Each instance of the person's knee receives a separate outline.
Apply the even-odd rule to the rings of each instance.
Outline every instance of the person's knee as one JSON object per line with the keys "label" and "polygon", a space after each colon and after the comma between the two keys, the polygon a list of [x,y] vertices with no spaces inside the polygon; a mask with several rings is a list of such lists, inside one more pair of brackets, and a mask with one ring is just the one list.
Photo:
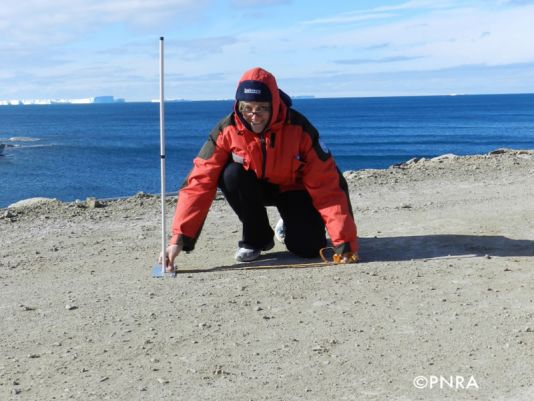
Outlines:
{"label": "person's knee", "polygon": [[233,192],[242,187],[243,183],[248,179],[247,172],[240,163],[231,162],[224,169],[219,180],[219,186],[229,191]]}

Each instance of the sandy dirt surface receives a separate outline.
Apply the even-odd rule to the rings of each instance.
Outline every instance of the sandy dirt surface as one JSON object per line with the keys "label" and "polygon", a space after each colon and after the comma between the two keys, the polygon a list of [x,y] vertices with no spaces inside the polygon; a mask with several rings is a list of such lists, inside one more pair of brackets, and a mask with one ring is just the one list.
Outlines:
{"label": "sandy dirt surface", "polygon": [[[346,172],[361,240],[361,264],[325,266],[318,261],[293,258],[279,242],[257,262],[237,265],[233,259],[241,227],[222,196],[215,200],[194,253],[179,255],[177,278],[154,279],[149,275],[160,248],[159,198],[143,195],[87,207],[86,202],[68,203],[45,201],[0,210],[0,400],[429,400],[508,400],[529,401],[534,399],[534,151],[506,152],[492,155],[413,161],[392,169]],[[174,201],[169,199],[168,223],[172,218]],[[273,208],[271,215],[273,227],[279,217]]]}

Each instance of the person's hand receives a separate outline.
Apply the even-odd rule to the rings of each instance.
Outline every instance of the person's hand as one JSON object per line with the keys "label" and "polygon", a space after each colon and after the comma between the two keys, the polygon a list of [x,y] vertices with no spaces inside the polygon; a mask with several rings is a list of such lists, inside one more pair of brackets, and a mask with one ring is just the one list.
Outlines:
{"label": "person's hand", "polygon": [[[169,245],[166,250],[167,258],[166,257],[165,270],[167,272],[173,272],[174,270],[174,262],[176,258],[179,254],[183,248],[179,245]],[[161,253],[158,261],[160,264],[163,263],[162,258],[163,260],[163,256]]]}

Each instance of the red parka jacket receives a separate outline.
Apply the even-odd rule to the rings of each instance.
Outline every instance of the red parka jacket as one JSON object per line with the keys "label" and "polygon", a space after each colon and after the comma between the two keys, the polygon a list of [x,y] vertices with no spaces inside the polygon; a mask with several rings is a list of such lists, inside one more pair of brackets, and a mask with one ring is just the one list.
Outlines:
{"label": "red parka jacket", "polygon": [[239,81],[249,80],[260,81],[269,88],[272,98],[272,114],[270,122],[262,134],[257,134],[249,130],[239,117],[238,102],[234,105],[234,112],[221,120],[211,132],[208,139],[193,162],[193,168],[180,191],[172,228],[171,244],[181,244],[185,251],[192,251],[216,193],[219,176],[227,163],[232,160],[239,160],[247,170],[253,170],[258,178],[278,185],[281,191],[306,189],[311,197],[315,208],[319,211],[337,253],[357,252],[358,248],[356,227],[353,216],[346,181],[337,168],[331,154],[319,141],[319,135],[317,131],[305,117],[294,109],[288,107],[282,99],[274,76],[261,68],[255,68],[246,72]]}

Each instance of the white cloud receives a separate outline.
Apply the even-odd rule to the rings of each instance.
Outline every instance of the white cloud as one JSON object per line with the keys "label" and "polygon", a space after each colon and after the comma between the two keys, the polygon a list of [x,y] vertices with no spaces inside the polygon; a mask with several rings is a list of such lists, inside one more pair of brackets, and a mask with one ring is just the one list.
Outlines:
{"label": "white cloud", "polygon": [[121,23],[137,29],[157,28],[177,15],[188,15],[205,7],[208,0],[152,0],[148,1],[136,0],[56,0],[52,1],[34,0],[17,1],[9,0],[3,2],[0,8],[0,33],[3,38],[8,38],[7,45],[12,48],[30,43],[37,44],[55,44],[67,42],[71,39],[77,39],[80,34],[93,31],[106,24],[113,23]]}
{"label": "white cloud", "polygon": [[264,7],[285,4],[290,4],[292,0],[232,0],[232,5],[236,7]]}
{"label": "white cloud", "polygon": [[520,6],[525,5],[534,4],[534,0],[501,0],[500,3],[503,4],[507,4],[513,6]]}
{"label": "white cloud", "polygon": [[426,10],[436,10],[450,8],[454,6],[454,2],[450,0],[436,0],[432,1],[426,0],[413,0],[401,4],[375,7],[370,9],[361,9],[343,13],[328,17],[324,17],[301,22],[303,24],[308,25],[343,24],[373,20],[392,18],[400,15],[399,11],[411,11],[415,10],[419,11]]}
{"label": "white cloud", "polygon": [[309,25],[341,24],[357,22],[365,21],[382,19],[394,16],[396,14],[386,13],[367,13],[352,12],[348,13],[345,13],[331,17],[319,18],[307,21],[302,22],[302,24]]}
{"label": "white cloud", "polygon": [[[534,14],[534,6],[517,8],[481,9],[469,8],[453,9],[434,11],[393,21],[383,21],[379,23],[362,27],[347,27],[328,34],[321,30],[320,35],[307,35],[317,48],[324,47],[333,47],[338,49],[338,54],[345,55],[332,60],[363,60],[372,61],[391,60],[400,61],[404,58],[405,63],[395,63],[394,68],[413,69],[424,69],[447,68],[468,63],[494,65],[534,61],[534,49],[529,44],[530,38],[534,37],[534,25],[531,21]],[[392,68],[386,63],[382,63],[382,69]],[[353,68],[359,68],[357,64],[368,64],[353,62]]]}
{"label": "white cloud", "polygon": [[[534,34],[534,26],[530,18],[534,13],[534,1],[470,0],[416,0],[342,13],[318,14],[299,22],[298,2],[281,1],[229,0],[225,3],[205,0],[118,0],[114,1],[94,0],[18,1],[7,0],[8,4],[0,8],[0,51],[3,56],[0,66],[0,97],[82,97],[101,94],[111,94],[131,100],[157,98],[157,68],[158,38],[161,33],[166,39],[166,67],[170,97],[205,98],[232,96],[236,82],[243,71],[254,66],[262,66],[272,71],[284,84],[297,90],[296,94],[310,94],[315,88],[331,95],[358,90],[358,80],[372,77],[375,82],[388,82],[392,92],[401,84],[393,79],[401,74],[423,74],[427,78],[442,76],[433,72],[457,68],[456,79],[461,79],[462,65],[476,65],[479,70],[495,66],[518,65],[517,69],[534,62],[534,49],[529,43]],[[264,12],[263,18],[250,20],[248,12]],[[282,18],[277,7],[267,11],[266,6],[288,6]],[[230,11],[226,6],[239,3],[243,9]],[[351,77],[346,83],[333,77]],[[509,69],[500,71],[499,80],[503,77]],[[471,79],[475,74],[467,73],[465,79]],[[525,79],[530,75],[518,75]]]}
{"label": "white cloud", "polygon": [[170,49],[171,47],[173,53],[176,53],[178,49],[184,50],[179,54],[188,60],[195,60],[208,55],[212,56],[215,54],[219,54],[223,52],[224,47],[233,45],[239,41],[235,38],[230,36],[221,36],[219,37],[210,37],[198,38],[187,40],[172,40],[167,43]]}
{"label": "white cloud", "polygon": [[392,56],[390,57],[375,58],[363,59],[347,59],[335,60],[334,62],[338,64],[367,64],[376,63],[380,64],[385,63],[391,63],[419,59],[420,57],[396,56]]}

